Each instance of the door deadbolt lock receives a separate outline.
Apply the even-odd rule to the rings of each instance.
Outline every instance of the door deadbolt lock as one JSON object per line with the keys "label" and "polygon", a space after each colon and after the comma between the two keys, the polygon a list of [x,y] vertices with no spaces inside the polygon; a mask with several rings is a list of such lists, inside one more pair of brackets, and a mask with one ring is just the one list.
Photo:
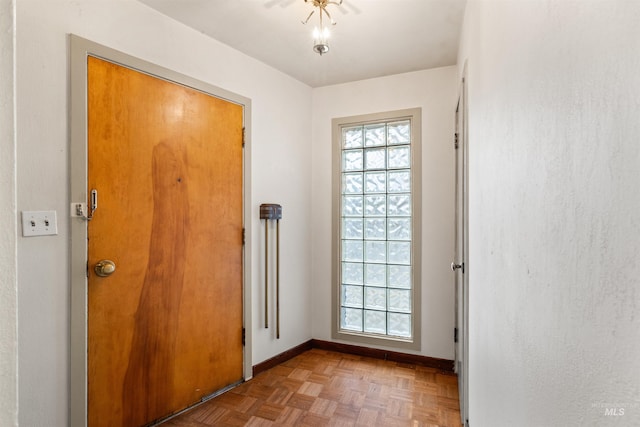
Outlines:
{"label": "door deadbolt lock", "polygon": [[94,270],[96,274],[101,277],[107,277],[114,273],[116,269],[116,266],[114,262],[110,260],[101,260],[95,265]]}

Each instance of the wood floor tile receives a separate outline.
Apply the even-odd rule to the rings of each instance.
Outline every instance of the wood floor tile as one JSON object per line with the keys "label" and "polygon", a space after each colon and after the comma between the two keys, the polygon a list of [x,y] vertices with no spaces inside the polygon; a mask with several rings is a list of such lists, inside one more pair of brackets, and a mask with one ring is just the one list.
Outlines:
{"label": "wood floor tile", "polygon": [[299,368],[295,368],[287,377],[291,379],[301,380],[302,381],[306,381],[309,376],[311,375],[312,371],[304,369]]}
{"label": "wood floor tile", "polygon": [[189,414],[188,419],[195,421],[200,422],[206,425],[213,425],[229,413],[231,411],[221,406],[217,407],[206,407],[196,408]]}
{"label": "wood floor tile", "polygon": [[210,424],[218,427],[240,427],[247,426],[250,421],[253,417],[249,414],[238,412],[231,412],[226,415],[220,419],[220,421],[214,424]]}
{"label": "wood floor tile", "polygon": [[337,416],[333,416],[329,421],[327,425],[333,427],[351,427],[355,425],[355,420],[349,418],[345,418]]}
{"label": "wood floor tile", "polygon": [[281,378],[276,382],[275,382],[274,386],[280,388],[284,388],[289,391],[295,393],[301,387],[304,382],[304,381],[292,379],[287,377],[285,378]]}
{"label": "wood floor tile", "polygon": [[356,426],[369,426],[382,425],[378,422],[383,420],[379,420],[380,414],[378,410],[366,408],[362,408],[356,421]]}
{"label": "wood floor tile", "polygon": [[289,400],[293,395],[293,392],[284,387],[280,387],[275,389],[274,390],[267,400],[267,402],[282,405],[286,405]]}
{"label": "wood floor tile", "polygon": [[362,407],[365,401],[366,397],[366,393],[357,391],[352,389],[346,389],[340,400],[340,403],[353,406],[358,408]]}
{"label": "wood floor tile", "polygon": [[252,416],[246,424],[246,426],[253,427],[266,427],[275,426],[274,422],[260,417]]}
{"label": "wood floor tile", "polygon": [[163,423],[161,427],[291,426],[384,427],[461,427],[458,397],[457,378],[454,374],[436,369],[317,349],[313,349],[257,375],[251,380]]}
{"label": "wood floor tile", "polygon": [[289,406],[307,411],[309,410],[316,398],[312,396],[302,395],[304,394],[295,393],[291,398],[288,403]]}
{"label": "wood floor tile", "polygon": [[254,414],[254,416],[274,421],[279,418],[279,417],[286,407],[283,405],[273,404],[266,401]]}
{"label": "wood floor tile", "polygon": [[311,427],[316,427],[327,426],[330,422],[330,417],[326,417],[314,414],[308,413],[300,421],[300,426]]}
{"label": "wood floor tile", "polygon": [[295,426],[300,424],[299,420],[303,417],[306,412],[301,409],[296,408],[288,406],[284,410],[276,420],[276,424],[282,426]]}
{"label": "wood floor tile", "polygon": [[316,398],[309,410],[309,412],[314,414],[328,417],[332,417],[338,405],[338,402],[320,398]]}
{"label": "wood floor tile", "polygon": [[324,387],[320,384],[314,383],[307,381],[302,384],[302,386],[298,389],[298,393],[301,394],[309,396],[318,397]]}

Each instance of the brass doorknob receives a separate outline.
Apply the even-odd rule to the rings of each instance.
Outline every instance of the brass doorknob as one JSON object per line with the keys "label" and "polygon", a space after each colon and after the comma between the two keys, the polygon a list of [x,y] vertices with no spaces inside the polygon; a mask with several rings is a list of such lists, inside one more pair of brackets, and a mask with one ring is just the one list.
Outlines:
{"label": "brass doorknob", "polygon": [[116,266],[114,262],[110,260],[101,260],[95,265],[94,270],[96,274],[101,277],[107,277],[116,271]]}

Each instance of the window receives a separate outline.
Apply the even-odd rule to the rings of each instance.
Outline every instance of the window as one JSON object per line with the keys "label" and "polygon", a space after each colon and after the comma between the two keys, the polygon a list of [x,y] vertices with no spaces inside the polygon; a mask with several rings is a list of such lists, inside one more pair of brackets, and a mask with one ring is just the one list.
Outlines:
{"label": "window", "polygon": [[333,326],[334,338],[408,348],[419,348],[420,244],[420,108],[366,116],[351,117],[333,120],[333,185],[334,201],[333,224]]}

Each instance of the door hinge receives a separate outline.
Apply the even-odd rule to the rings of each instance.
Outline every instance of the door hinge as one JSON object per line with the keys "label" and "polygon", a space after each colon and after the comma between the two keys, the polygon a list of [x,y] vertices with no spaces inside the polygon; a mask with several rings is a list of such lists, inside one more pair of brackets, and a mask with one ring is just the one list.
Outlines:
{"label": "door hinge", "polygon": [[458,341],[458,328],[456,328],[458,327],[454,328],[454,343],[457,343]]}
{"label": "door hinge", "polygon": [[86,277],[89,278],[89,264],[87,260],[86,265]]}
{"label": "door hinge", "polygon": [[458,133],[456,132],[454,135],[454,148],[457,150],[459,147]]}
{"label": "door hinge", "polygon": [[242,245],[244,246],[246,242],[246,230],[244,227],[242,230]]}
{"label": "door hinge", "polygon": [[243,127],[242,130],[242,146],[244,149],[245,145],[246,131],[246,130],[247,129]]}
{"label": "door hinge", "polygon": [[242,331],[242,338],[241,336],[242,342],[242,346],[245,346],[246,344],[246,330],[243,326]]}

